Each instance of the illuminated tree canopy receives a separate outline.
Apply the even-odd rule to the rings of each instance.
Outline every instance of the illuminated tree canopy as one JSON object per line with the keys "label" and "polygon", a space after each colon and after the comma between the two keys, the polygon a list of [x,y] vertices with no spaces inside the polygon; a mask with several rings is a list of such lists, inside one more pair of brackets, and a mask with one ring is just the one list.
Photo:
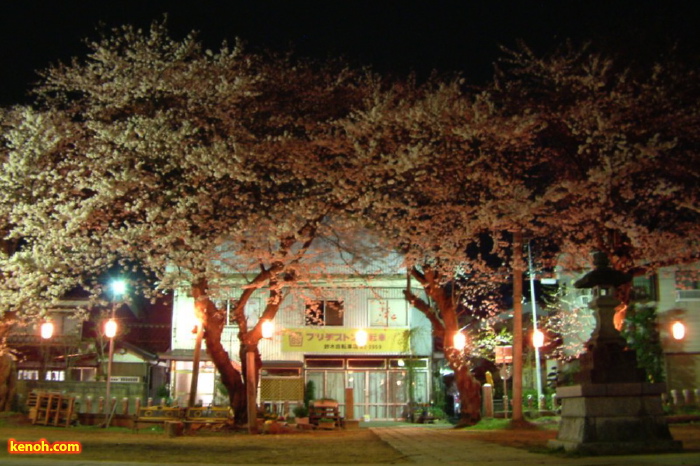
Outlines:
{"label": "illuminated tree canopy", "polygon": [[327,229],[326,218],[353,201],[337,178],[345,173],[327,169],[342,149],[330,139],[334,130],[329,123],[360,101],[364,71],[350,71],[340,62],[315,63],[284,56],[248,53],[239,45],[204,51],[193,35],[179,41],[169,38],[164,24],[154,23],[148,32],[125,27],[90,45],[88,58],[48,69],[36,91],[37,105],[10,109],[3,123],[3,167],[0,204],[10,240],[22,242],[18,250],[2,258],[4,310],[21,308],[24,317],[39,314],[68,290],[79,285],[99,295],[101,285],[94,280],[102,271],[117,264],[135,264],[155,275],[158,290],[175,289],[188,282],[206,331],[205,340],[242,422],[246,416],[241,382],[219,340],[224,323],[209,291],[233,270],[252,271],[235,311],[242,351],[257,349],[261,323],[249,328],[243,313],[246,298],[253,290],[267,286],[271,292],[262,318],[273,318],[279,306],[282,288],[291,286],[301,274],[301,260],[313,240]]}
{"label": "illuminated tree canopy", "polygon": [[407,267],[424,291],[406,289],[406,298],[432,321],[435,336],[441,338],[463,394],[462,421],[474,424],[479,418],[478,388],[463,358],[448,339],[471,319],[484,319],[501,311],[495,306],[497,286],[523,264],[513,249],[512,238],[523,235],[576,267],[586,262],[592,249],[606,251],[617,268],[641,273],[669,263],[698,260],[698,146],[698,78],[695,70],[669,62],[641,71],[589,51],[564,48],[543,58],[525,49],[506,53],[491,84],[475,90],[460,78],[435,77],[424,83],[386,79],[335,61],[317,63],[283,55],[247,52],[241,44],[206,51],[194,35],[171,40],[163,23],[154,23],[148,32],[125,26],[91,43],[86,58],[48,68],[35,89],[35,105],[2,109],[0,211],[7,246],[1,258],[0,312],[32,318],[77,285],[99,296],[103,286],[95,278],[116,264],[140,267],[154,275],[158,290],[171,290],[188,283],[206,330],[207,345],[227,387],[235,410],[243,414],[242,381],[221,344],[222,310],[216,306],[216,289],[232,268],[250,272],[234,314],[239,323],[241,351],[257,350],[260,322],[250,328],[243,313],[246,297],[258,288],[270,289],[263,318],[275,317],[282,293],[309,272],[303,260],[315,240],[351,224],[371,229],[389,248],[404,254]]}

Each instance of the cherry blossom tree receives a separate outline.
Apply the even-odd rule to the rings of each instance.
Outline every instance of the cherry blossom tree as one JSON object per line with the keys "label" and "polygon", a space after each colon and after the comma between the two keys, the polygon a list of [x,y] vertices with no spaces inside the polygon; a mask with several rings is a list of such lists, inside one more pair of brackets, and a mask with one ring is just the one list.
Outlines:
{"label": "cherry blossom tree", "polygon": [[344,124],[347,135],[354,143],[358,159],[365,163],[366,183],[362,193],[372,199],[363,213],[368,222],[405,254],[411,276],[421,284],[423,294],[407,288],[405,297],[431,321],[435,338],[443,342],[446,359],[454,372],[461,399],[460,424],[473,424],[479,421],[481,408],[479,383],[473,377],[463,350],[455,347],[453,337],[466,325],[475,324],[498,311],[495,305],[497,287],[507,276],[513,254],[506,254],[504,231],[519,230],[530,223],[537,204],[527,176],[520,176],[537,162],[528,150],[532,145],[539,122],[527,115],[506,114],[496,107],[487,93],[469,92],[460,78],[448,80],[436,79],[422,86],[410,82],[399,84],[384,92],[376,94],[365,112],[356,112]]}
{"label": "cherry blossom tree", "polygon": [[238,270],[253,270],[234,311],[242,352],[255,351],[261,335],[260,322],[249,328],[243,309],[252,291],[266,286],[270,295],[261,319],[272,319],[279,307],[282,290],[293,285],[302,273],[301,260],[315,238],[323,234],[327,217],[352,202],[336,179],[343,173],[325,169],[343,149],[333,142],[331,121],[347,113],[363,94],[364,71],[349,71],[341,62],[318,64],[284,55],[254,54],[225,44],[216,52],[205,50],[193,34],[178,41],[168,37],[165,23],[154,23],[147,32],[125,26],[91,44],[87,58],[48,68],[36,89],[37,105],[13,109],[2,132],[4,160],[0,184],[2,217],[9,224],[7,239],[22,241],[20,250],[2,257],[4,310],[19,309],[28,316],[42,314],[44,307],[78,284],[98,296],[102,288],[95,278],[114,264],[136,264],[154,275],[158,291],[190,286],[210,354],[226,386],[239,423],[246,420],[245,385],[221,343],[224,310],[217,307],[211,293],[231,271],[231,261]]}
{"label": "cherry blossom tree", "polygon": [[[535,222],[559,244],[560,258],[566,258],[568,269],[576,270],[587,264],[592,251],[603,251],[610,257],[613,267],[635,275],[650,274],[662,266],[697,261],[700,257],[700,245],[697,240],[699,222],[697,189],[699,178],[697,169],[700,145],[697,68],[674,59],[673,53],[654,64],[632,64],[597,53],[589,46],[577,47],[566,45],[550,55],[539,58],[525,46],[516,51],[508,51],[495,84],[495,99],[505,107],[519,107],[540,117],[544,126],[539,136],[538,153],[543,160],[541,176],[543,206]],[[630,289],[628,285],[619,293],[623,303],[616,317],[618,329],[622,324]]]}
{"label": "cherry blossom tree", "polygon": [[[438,317],[431,319],[438,336],[453,334],[461,327],[454,309],[437,303],[451,301],[440,296],[439,287],[451,283],[462,270],[468,278],[479,272],[495,278],[486,261],[472,259],[466,252],[487,233],[495,244],[493,252],[503,260],[498,265],[513,273],[516,296],[521,285],[523,237],[557,254],[540,260],[567,259],[576,267],[582,267],[593,249],[608,252],[617,268],[638,273],[652,271],[660,265],[698,260],[697,225],[697,162],[697,81],[695,71],[669,62],[644,71],[629,68],[585,49],[563,49],[542,59],[525,49],[507,53],[493,83],[482,92],[466,92],[462,80],[437,80],[425,86],[403,84],[375,97],[368,111],[355,113],[344,127],[365,164],[373,187],[365,192],[375,200],[367,210],[368,217],[405,253],[415,278],[425,286],[425,292],[436,305],[422,305],[416,296],[406,295],[421,309]],[[465,424],[479,419],[475,403],[461,414]],[[516,357],[522,342],[517,340],[522,330],[514,328]],[[463,400],[478,396],[464,384]],[[448,360],[461,360],[460,356],[445,350]],[[521,301],[515,296],[514,306],[516,314]]]}

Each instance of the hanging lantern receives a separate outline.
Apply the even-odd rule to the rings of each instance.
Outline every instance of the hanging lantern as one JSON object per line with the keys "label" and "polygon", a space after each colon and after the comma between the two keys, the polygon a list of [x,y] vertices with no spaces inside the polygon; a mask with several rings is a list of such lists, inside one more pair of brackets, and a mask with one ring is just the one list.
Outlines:
{"label": "hanging lantern", "polygon": [[463,351],[466,346],[466,336],[464,333],[460,332],[456,332],[453,338],[453,347],[459,351]]}
{"label": "hanging lantern", "polygon": [[274,334],[274,322],[270,320],[264,320],[261,327],[262,331],[262,337],[266,339],[272,338]]}
{"label": "hanging lantern", "polygon": [[532,336],[532,343],[535,348],[540,348],[544,345],[544,341],[545,337],[543,332],[539,329],[535,329]]}
{"label": "hanging lantern", "polygon": [[671,328],[672,332],[672,335],[675,340],[682,340],[685,336],[686,329],[684,324],[679,321],[677,321],[672,324]]}
{"label": "hanging lantern", "polygon": [[49,339],[53,336],[54,327],[53,323],[49,322],[43,322],[40,328],[41,337],[44,339]]}
{"label": "hanging lantern", "polygon": [[117,323],[114,319],[110,319],[105,323],[104,332],[106,337],[110,338],[114,338],[117,332],[117,327],[118,329]]}
{"label": "hanging lantern", "polygon": [[355,335],[355,340],[358,347],[365,347],[368,341],[368,334],[365,330],[361,329],[358,329]]}

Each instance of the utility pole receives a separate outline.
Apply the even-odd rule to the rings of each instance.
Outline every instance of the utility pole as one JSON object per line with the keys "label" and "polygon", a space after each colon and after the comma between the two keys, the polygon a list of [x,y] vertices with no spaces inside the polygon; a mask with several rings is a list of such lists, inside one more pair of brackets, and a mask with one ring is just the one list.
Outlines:
{"label": "utility pole", "polygon": [[512,262],[513,272],[513,398],[512,400],[513,412],[512,422],[523,422],[522,399],[523,330],[522,315],[522,299],[523,295],[522,282],[524,264],[523,257],[523,242],[522,231],[519,230],[513,233],[513,258]]}
{"label": "utility pole", "polygon": [[540,400],[542,397],[542,380],[540,356],[539,349],[539,345],[535,343],[535,335],[538,331],[537,320],[536,303],[534,279],[534,275],[532,263],[531,242],[528,242],[528,269],[530,285],[530,292],[532,316],[533,328],[533,339],[532,343],[534,348],[536,377],[537,399],[538,410],[540,405]]}

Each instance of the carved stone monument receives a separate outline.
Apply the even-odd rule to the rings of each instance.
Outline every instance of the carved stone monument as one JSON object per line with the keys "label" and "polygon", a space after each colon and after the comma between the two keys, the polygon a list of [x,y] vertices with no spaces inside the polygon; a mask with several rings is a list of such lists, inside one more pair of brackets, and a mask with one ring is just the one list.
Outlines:
{"label": "carved stone monument", "polygon": [[594,253],[594,269],[574,284],[575,288],[593,288],[593,299],[588,305],[595,312],[596,326],[586,346],[586,352],[579,357],[581,369],[575,378],[577,385],[557,388],[557,398],[562,400],[561,421],[557,438],[549,442],[550,448],[562,448],[587,454],[619,454],[654,451],[670,451],[682,449],[681,442],[673,440],[662,410],[661,394],[665,392],[665,383],[646,383],[644,371],[638,368],[635,353],[626,348],[626,342],[614,325],[613,319],[616,307],[621,303],[614,296],[617,287],[630,281],[631,277],[610,267],[608,259],[603,253]]}

